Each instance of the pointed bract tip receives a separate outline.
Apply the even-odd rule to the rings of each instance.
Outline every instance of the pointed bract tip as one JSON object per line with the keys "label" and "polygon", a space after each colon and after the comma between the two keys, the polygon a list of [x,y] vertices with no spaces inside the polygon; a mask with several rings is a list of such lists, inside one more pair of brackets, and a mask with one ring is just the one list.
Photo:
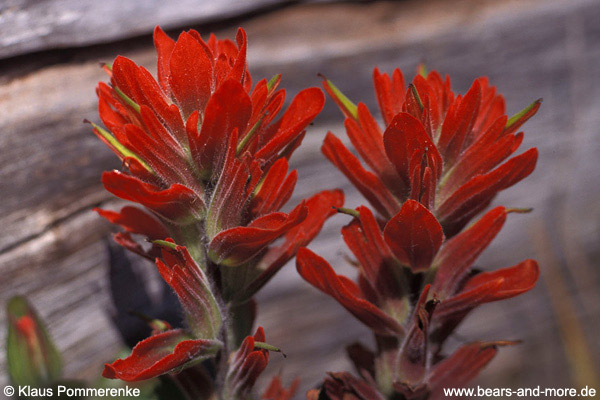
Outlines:
{"label": "pointed bract tip", "polygon": [[168,248],[172,250],[177,250],[177,244],[173,243],[175,242],[164,240],[154,240],[150,242],[152,243],[162,247]]}
{"label": "pointed bract tip", "polygon": [[421,62],[417,67],[417,73],[423,77],[423,78],[427,78],[428,74],[428,71],[426,66],[424,62]]}
{"label": "pointed bract tip", "polygon": [[341,213],[346,214],[352,216],[356,218],[359,218],[360,214],[359,211],[348,208],[331,206],[335,209],[336,209],[338,213]]}
{"label": "pointed bract tip", "polygon": [[510,213],[520,213],[524,214],[525,213],[529,213],[533,211],[533,208],[529,207],[530,208],[506,208],[505,211],[507,214]]}

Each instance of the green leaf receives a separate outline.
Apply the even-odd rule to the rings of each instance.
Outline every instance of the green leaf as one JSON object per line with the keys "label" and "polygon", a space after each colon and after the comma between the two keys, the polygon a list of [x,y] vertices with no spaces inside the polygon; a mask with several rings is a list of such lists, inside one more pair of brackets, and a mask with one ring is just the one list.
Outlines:
{"label": "green leaf", "polygon": [[542,103],[542,99],[540,98],[533,102],[522,110],[507,120],[505,130],[510,128],[517,123],[522,124],[534,114]]}
{"label": "green leaf", "polygon": [[152,168],[144,161],[135,154],[128,149],[122,144],[108,131],[104,129],[100,126],[92,122],[86,120],[85,122],[89,122],[97,133],[101,135],[108,143],[111,146],[120,154],[122,158],[130,157],[135,159],[146,169],[153,174]]}
{"label": "green leaf", "polygon": [[42,321],[33,308],[23,296],[17,296],[10,299],[7,304],[8,328],[8,334],[6,350],[8,369],[11,381],[16,386],[23,386],[42,387],[60,378],[62,374],[62,363],[60,354],[53,343]]}
{"label": "green leaf", "polygon": [[333,82],[323,76],[328,89],[329,94],[331,95],[339,106],[343,108],[342,112],[343,111],[347,114],[351,116],[356,120],[358,119],[358,115],[357,106],[336,87]]}
{"label": "green leaf", "polygon": [[272,90],[275,85],[279,80],[281,76],[281,74],[276,74],[269,80],[267,84],[267,88],[269,92]]}

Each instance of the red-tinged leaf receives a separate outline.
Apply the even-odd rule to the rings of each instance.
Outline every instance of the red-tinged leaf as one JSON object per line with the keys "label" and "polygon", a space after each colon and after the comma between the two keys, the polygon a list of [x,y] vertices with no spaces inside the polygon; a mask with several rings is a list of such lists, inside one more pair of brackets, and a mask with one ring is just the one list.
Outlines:
{"label": "red-tinged leaf", "polygon": [[285,234],[284,243],[276,247],[270,248],[258,264],[257,268],[260,274],[248,287],[241,298],[250,297],[266,284],[291,258],[295,256],[299,248],[308,245],[312,240],[321,230],[324,223],[327,218],[336,213],[335,208],[343,206],[344,196],[342,190],[334,190],[332,191],[324,191],[317,194],[306,200],[305,205],[308,210],[306,218],[299,224],[291,229]]}
{"label": "red-tinged leaf", "polygon": [[399,211],[400,207],[400,203],[388,190],[377,176],[363,168],[360,162],[344,145],[336,136],[329,132],[326,137],[321,149],[323,153],[353,184],[382,216],[389,218]]}
{"label": "red-tinged leaf", "polygon": [[402,178],[406,186],[410,185],[411,176],[410,165],[410,161],[416,152],[426,156],[427,163],[432,169],[436,177],[440,177],[442,166],[442,159],[438,151],[419,120],[406,113],[399,113],[395,117],[384,133],[384,146],[389,159],[394,165],[398,173]]}
{"label": "red-tinged leaf", "polygon": [[495,237],[502,227],[506,219],[506,209],[503,207],[496,207],[488,212],[478,221],[466,230],[450,239],[446,242],[434,260],[434,267],[438,268],[433,286],[435,292],[444,298],[454,293],[461,282],[468,272],[469,268],[481,253]]}
{"label": "red-tinged leaf", "polygon": [[305,248],[301,248],[298,252],[297,259],[297,269],[300,275],[311,284],[326,294],[334,298],[345,308],[358,319],[378,334],[386,336],[395,336],[403,333],[403,329],[398,322],[371,303],[360,296],[360,289],[347,278],[337,275],[326,261],[309,250]]}
{"label": "red-tinged leaf", "polygon": [[256,189],[249,206],[252,217],[259,217],[278,210],[288,201],[291,196],[297,180],[297,174],[296,170],[292,171],[289,175],[287,174],[288,168],[288,163],[286,159],[282,158],[277,160],[271,167]]}
{"label": "red-tinged leaf", "polygon": [[384,236],[387,243],[395,257],[402,263],[411,267],[414,272],[419,272],[427,270],[440,247],[444,238],[442,227],[433,215],[426,208],[416,201],[407,199],[399,213],[394,216],[386,225],[384,231]]}
{"label": "red-tinged leaf", "polygon": [[322,91],[318,88],[309,88],[299,92],[281,118],[274,124],[277,128],[277,132],[272,139],[261,148],[256,154],[256,158],[260,158],[268,160],[275,156],[299,135],[320,112],[324,106],[325,98]]}
{"label": "red-tinged leaf", "polygon": [[466,345],[460,348],[449,357],[435,365],[428,379],[431,392],[429,399],[446,399],[443,389],[450,388],[462,387],[479,374],[480,371],[490,362],[497,352],[496,343],[483,343],[477,342]]}
{"label": "red-tinged leaf", "polygon": [[500,279],[502,280],[502,285],[494,292],[486,298],[486,302],[496,301],[516,296],[532,289],[535,285],[539,277],[539,267],[536,261],[532,260],[525,260],[517,265],[507,268],[500,269],[492,272],[483,272],[476,275],[467,281],[462,291],[465,292],[475,290],[486,283]]}
{"label": "red-tinged leaf", "polygon": [[399,69],[394,69],[391,81],[387,73],[381,74],[376,67],[373,72],[373,78],[378,104],[386,126],[390,124],[394,116],[400,112],[401,112],[404,99],[405,88],[404,79],[402,73]]}
{"label": "red-tinged leaf", "polygon": [[477,213],[490,202],[498,192],[515,184],[529,175],[534,169],[537,161],[538,153],[537,148],[532,148],[524,153],[509,160],[489,173],[475,177],[462,186],[440,205],[437,209],[437,215],[444,227],[446,235],[451,236],[457,232]]}
{"label": "red-tinged leaf", "polygon": [[274,213],[258,218],[245,227],[237,227],[226,230],[216,235],[209,244],[209,255],[213,261],[218,264],[230,266],[236,266],[248,261],[259,253],[272,242],[300,223],[306,218],[308,210],[302,203],[288,214],[280,213]]}
{"label": "red-tinged leaf", "polygon": [[160,334],[152,336],[138,343],[133,349],[131,355],[124,359],[119,359],[111,364],[106,364],[102,376],[109,379],[120,379],[128,382],[145,380],[181,369],[190,363],[213,357],[223,344],[216,340],[190,339],[183,330],[171,330]]}
{"label": "red-tinged leaf", "polygon": [[269,385],[263,394],[261,398],[264,400],[291,400],[294,396],[299,386],[300,380],[297,378],[293,380],[289,387],[290,388],[285,388],[282,383],[280,376],[275,376],[271,381]]}
{"label": "red-tinged leaf", "polygon": [[246,131],[247,124],[252,112],[252,104],[248,95],[240,83],[233,80],[224,81],[210,98],[206,107],[200,133],[197,138],[189,137],[191,152],[203,176],[210,177],[214,175],[216,171],[220,171],[225,157],[228,141],[235,128],[239,134]]}
{"label": "red-tinged leaf", "polygon": [[156,212],[165,218],[174,222],[180,222],[192,216],[201,214],[204,208],[202,201],[191,189],[179,184],[174,184],[169,189],[162,190],[154,185],[144,182],[134,177],[122,173],[118,171],[104,172],[102,176],[102,181],[106,189],[113,194],[123,199],[139,203]]}
{"label": "red-tinged leaf", "polygon": [[463,149],[465,139],[472,129],[475,123],[478,113],[481,100],[481,88],[479,80],[475,80],[470,89],[462,99],[450,108],[442,126],[440,137],[437,143],[438,149],[443,156],[445,164],[449,166],[454,164]]}
{"label": "red-tinged leaf", "polygon": [[151,240],[164,239],[169,236],[167,228],[158,220],[154,217],[136,207],[127,206],[122,208],[119,212],[94,208],[97,213],[112,223],[120,225],[128,232],[145,235]]}
{"label": "red-tinged leaf", "polygon": [[158,80],[164,92],[168,94],[170,93],[170,61],[171,55],[175,46],[175,41],[168,36],[159,26],[156,26],[154,32],[154,44],[158,54],[157,69]]}
{"label": "red-tinged leaf", "polygon": [[191,35],[186,32],[182,32],[179,37],[172,51],[169,64],[171,74],[168,78],[171,91],[186,118],[195,110],[204,110],[210,96],[213,85],[213,72],[211,56],[209,50]]}

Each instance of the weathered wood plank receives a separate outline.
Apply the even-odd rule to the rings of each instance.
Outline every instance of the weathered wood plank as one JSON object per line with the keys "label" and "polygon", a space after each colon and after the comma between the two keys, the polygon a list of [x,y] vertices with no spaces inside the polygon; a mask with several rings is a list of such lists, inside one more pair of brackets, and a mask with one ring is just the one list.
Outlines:
{"label": "weathered wood plank", "polygon": [[156,1],[125,1],[111,0],[105,1],[83,0],[45,0],[39,1],[9,0],[0,5],[0,59],[36,51],[104,43],[150,33],[158,23],[167,29],[189,24],[197,24],[217,21],[285,4],[287,0],[179,0],[166,2]]}
{"label": "weathered wood plank", "polygon": [[[537,171],[523,183],[502,195],[498,201],[512,206],[534,206],[534,215],[514,216],[480,264],[494,269],[534,255],[525,226],[536,217],[551,221],[553,230],[569,229],[567,235],[589,253],[597,249],[597,224],[600,214],[599,172],[595,160],[599,150],[600,88],[594,82],[600,81],[600,8],[597,1],[517,1],[483,2],[465,0],[456,2],[391,2],[288,7],[243,23],[250,37],[249,60],[255,78],[283,72],[283,86],[293,93],[305,86],[318,84],[317,71],[330,76],[351,98],[362,99],[375,110],[370,77],[373,64],[388,71],[398,65],[410,74],[419,61],[452,76],[455,88],[465,90],[475,76],[487,74],[506,96],[509,110],[515,111],[539,96],[545,99],[540,115],[526,125],[525,147],[538,145],[541,155]],[[3,198],[0,215],[3,233],[0,237],[0,302],[17,292],[30,293],[64,352],[70,375],[93,375],[109,353],[119,348],[119,339],[107,315],[110,308],[106,252],[100,241],[109,228],[88,209],[110,198],[99,185],[101,171],[118,166],[118,162],[81,122],[85,117],[96,121],[94,83],[105,78],[96,64],[121,53],[150,68],[155,62],[150,38],[145,37],[142,42],[82,51],[76,61],[50,65],[22,74],[18,65],[0,66],[0,73],[11,78],[0,82],[0,192]],[[326,370],[344,369],[348,365],[342,350],[346,343],[369,335],[340,307],[300,280],[291,264],[260,295],[262,311],[258,321],[265,326],[270,341],[283,347],[290,357],[285,360],[273,357],[272,373],[282,368],[287,377],[302,376],[303,390],[315,384]],[[542,285],[529,295],[480,310],[463,328],[462,335],[472,339],[526,339],[526,346],[505,351],[481,379],[491,386],[524,386],[546,382],[553,386],[569,384],[551,311]],[[351,208],[363,202],[344,177],[321,157],[319,147],[327,129],[345,137],[337,109],[329,102],[292,161],[300,173],[300,181],[291,205],[317,190],[334,186],[344,188]],[[312,248],[344,271],[352,272],[342,258],[346,252],[337,232],[347,219],[336,215]],[[586,304],[598,304],[598,272],[588,272],[579,263],[571,265],[575,289],[587,284],[581,294]],[[582,306],[581,319],[598,320],[598,307]],[[233,37],[236,26],[228,26],[219,33]],[[0,384],[5,382],[3,357],[0,353]],[[4,315],[0,313],[0,342],[5,331]],[[579,274],[590,277],[579,284]],[[535,360],[548,360],[533,368]]]}

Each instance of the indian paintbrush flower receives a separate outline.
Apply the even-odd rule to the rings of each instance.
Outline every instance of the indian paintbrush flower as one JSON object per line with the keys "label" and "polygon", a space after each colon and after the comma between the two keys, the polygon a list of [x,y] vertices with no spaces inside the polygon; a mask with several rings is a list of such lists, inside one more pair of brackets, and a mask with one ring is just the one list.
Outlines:
{"label": "indian paintbrush flower", "polygon": [[[538,110],[541,101],[536,101],[512,118],[505,116],[504,99],[488,83],[487,78],[477,78],[464,97],[451,92],[449,78],[444,79],[436,72],[418,74],[407,89],[401,72],[397,68],[391,77],[374,69],[375,91],[385,126],[383,131],[363,102],[355,105],[327,78],[322,84],[345,115],[346,131],[357,152],[372,171],[367,170],[333,133],[328,133],[322,148],[324,154],[359,190],[377,212],[378,217],[364,205],[354,210],[340,209],[354,218],[341,230],[344,241],[357,260],[358,282],[336,274],[328,262],[308,249],[299,250],[296,267],[304,279],[333,298],[374,332],[378,349],[374,353],[357,343],[348,350],[362,378],[357,378],[348,373],[330,374],[320,392],[332,399],[350,398],[367,399],[402,397],[408,399],[440,398],[442,387],[464,385],[488,363],[496,352],[496,347],[510,342],[470,343],[446,357],[442,352],[444,342],[470,311],[481,304],[513,297],[533,288],[540,273],[536,261],[527,260],[509,268],[486,272],[473,269],[473,263],[501,229],[509,213],[527,211],[496,206],[467,227],[469,222],[489,205],[498,192],[518,182],[534,170],[538,149],[531,149],[504,162],[521,144],[524,134],[517,129]],[[308,394],[316,399],[318,391]]]}
{"label": "indian paintbrush flower", "polygon": [[[269,346],[257,348],[254,341],[264,342],[262,327],[254,336],[250,335],[254,314],[253,295],[288,261],[319,232],[324,222],[343,202],[343,194],[337,190],[321,192],[297,205],[288,214],[280,211],[290,198],[297,180],[297,171],[289,171],[288,160],[305,135],[305,129],[321,110],[325,100],[321,89],[311,88],[299,92],[280,116],[286,92],[278,89],[280,76],[253,84],[246,62],[246,33],[239,29],[235,41],[219,40],[213,35],[205,42],[195,30],[183,32],[175,42],[157,27],[153,35],[158,55],[157,80],[146,69],[121,56],[104,68],[110,77],[110,84],[98,84],[99,114],[105,128],[94,124],[94,132],[123,160],[123,171],[104,172],[102,182],[110,193],[144,207],[126,206],[119,211],[97,209],[98,213],[125,230],[115,235],[115,240],[129,250],[156,261],[160,274],[176,293],[184,309],[188,329],[169,329],[156,333],[137,345],[129,357],[106,365],[103,376],[131,381],[146,379],[195,365],[204,360],[225,360],[216,367],[226,383],[224,390],[234,397],[245,396],[267,363]],[[138,242],[133,234],[145,236],[151,246]],[[241,344],[230,364],[227,357]],[[233,317],[250,322],[244,324],[231,321]]]}

